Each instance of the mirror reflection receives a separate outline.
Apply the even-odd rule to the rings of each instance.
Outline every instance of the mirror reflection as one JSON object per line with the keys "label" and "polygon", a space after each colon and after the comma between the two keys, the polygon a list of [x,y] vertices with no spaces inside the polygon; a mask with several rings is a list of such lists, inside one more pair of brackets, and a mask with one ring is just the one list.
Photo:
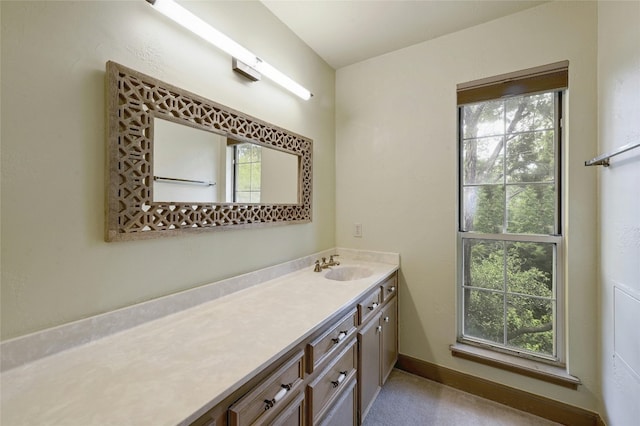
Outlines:
{"label": "mirror reflection", "polygon": [[190,203],[295,204],[299,202],[299,156],[260,145],[232,139],[219,134],[195,128],[155,116],[153,120],[153,172],[152,197],[154,202],[186,202]]}

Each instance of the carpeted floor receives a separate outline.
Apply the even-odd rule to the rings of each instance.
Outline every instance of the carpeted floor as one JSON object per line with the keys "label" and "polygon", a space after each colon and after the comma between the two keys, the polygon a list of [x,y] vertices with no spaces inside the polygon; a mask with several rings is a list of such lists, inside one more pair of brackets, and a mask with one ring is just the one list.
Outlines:
{"label": "carpeted floor", "polygon": [[394,369],[383,387],[364,421],[364,426],[444,426],[481,426],[549,426],[558,424],[547,420],[473,395],[402,371]]}

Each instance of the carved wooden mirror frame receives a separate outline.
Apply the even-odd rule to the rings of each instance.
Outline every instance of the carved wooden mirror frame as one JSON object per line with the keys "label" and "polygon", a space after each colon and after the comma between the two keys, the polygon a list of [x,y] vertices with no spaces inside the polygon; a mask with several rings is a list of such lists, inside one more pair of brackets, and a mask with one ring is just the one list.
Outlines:
{"label": "carved wooden mirror frame", "polygon": [[[295,223],[304,223],[312,221],[312,140],[298,135],[113,62],[109,61],[107,65],[108,95],[107,200],[106,241],[142,239],[196,232]],[[298,191],[298,204],[263,204],[164,202],[153,202],[153,115],[172,117],[174,121],[193,127],[279,150],[299,156]]]}

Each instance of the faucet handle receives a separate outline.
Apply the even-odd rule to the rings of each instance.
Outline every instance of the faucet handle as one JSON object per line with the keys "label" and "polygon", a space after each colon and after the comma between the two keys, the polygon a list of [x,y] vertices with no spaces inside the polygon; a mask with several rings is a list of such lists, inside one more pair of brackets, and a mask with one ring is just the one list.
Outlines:
{"label": "faucet handle", "polygon": [[337,254],[332,254],[334,255],[330,255],[330,260],[328,261],[333,262],[333,258],[335,257],[339,257],[339,255]]}

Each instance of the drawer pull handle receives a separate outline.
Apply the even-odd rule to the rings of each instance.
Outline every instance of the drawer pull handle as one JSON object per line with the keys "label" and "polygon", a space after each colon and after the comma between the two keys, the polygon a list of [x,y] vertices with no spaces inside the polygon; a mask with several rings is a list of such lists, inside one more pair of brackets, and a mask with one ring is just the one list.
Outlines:
{"label": "drawer pull handle", "polygon": [[268,399],[264,400],[265,404],[265,411],[268,410],[274,406],[277,402],[281,400],[292,387],[292,383],[289,384],[283,384],[282,383],[281,388],[277,394],[275,395],[273,399],[269,400]]}
{"label": "drawer pull handle", "polygon": [[394,292],[395,290],[395,286],[393,286],[389,288],[388,291],[390,293]]}
{"label": "drawer pull handle", "polygon": [[378,302],[374,303],[370,306],[367,308],[371,311],[373,311],[377,306],[378,308],[378,303],[376,303]]}
{"label": "drawer pull handle", "polygon": [[338,377],[336,381],[333,381],[331,382],[334,388],[338,387],[341,382],[346,378],[347,374],[347,372],[346,371],[342,371]]}
{"label": "drawer pull handle", "polygon": [[384,322],[387,323],[391,320],[390,319],[388,316],[384,318]]}
{"label": "drawer pull handle", "polygon": [[343,340],[347,335],[348,333],[348,331],[342,331],[338,334],[337,338],[332,338],[332,341],[336,344]]}

